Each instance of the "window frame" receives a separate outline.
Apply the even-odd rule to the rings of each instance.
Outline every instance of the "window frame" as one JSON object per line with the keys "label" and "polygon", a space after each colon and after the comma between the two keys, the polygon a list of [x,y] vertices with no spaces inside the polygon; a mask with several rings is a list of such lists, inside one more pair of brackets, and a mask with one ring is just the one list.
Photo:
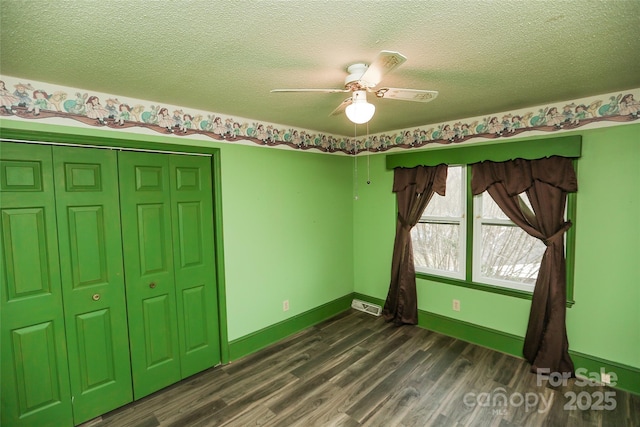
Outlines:
{"label": "window frame", "polygon": [[[466,255],[467,217],[468,219],[466,190],[463,188],[460,195],[461,213],[461,217],[450,217],[431,215],[422,215],[418,223],[453,225],[459,225],[458,239],[459,257],[459,261],[460,271],[450,272],[451,271],[440,270],[414,265],[416,273],[435,276],[442,276],[454,279],[466,279]],[[466,186],[468,169],[465,165],[448,165],[448,167],[461,167],[461,177],[462,185]]]}

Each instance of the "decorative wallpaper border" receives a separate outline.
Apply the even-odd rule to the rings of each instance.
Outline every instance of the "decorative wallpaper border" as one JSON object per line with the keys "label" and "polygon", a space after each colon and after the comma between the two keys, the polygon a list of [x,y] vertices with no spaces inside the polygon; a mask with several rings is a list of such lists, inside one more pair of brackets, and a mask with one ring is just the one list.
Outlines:
{"label": "decorative wallpaper border", "polygon": [[95,93],[38,82],[30,82],[0,75],[0,116],[27,119],[39,119],[55,117],[76,120],[84,125],[114,129],[144,128],[159,133],[176,137],[201,135],[220,142],[249,142],[266,146],[285,146],[293,149],[306,150],[313,149],[329,153],[357,154],[363,152],[379,152],[400,148],[407,149],[424,147],[430,144],[448,144],[465,142],[471,139],[490,139],[510,137],[531,131],[546,132],[566,131],[597,122],[628,122],[638,120],[640,112],[640,89],[636,89],[550,105],[439,124],[369,135],[359,139],[325,134],[311,131],[199,111],[189,111],[182,107],[149,104],[145,101],[123,99],[107,94]]}

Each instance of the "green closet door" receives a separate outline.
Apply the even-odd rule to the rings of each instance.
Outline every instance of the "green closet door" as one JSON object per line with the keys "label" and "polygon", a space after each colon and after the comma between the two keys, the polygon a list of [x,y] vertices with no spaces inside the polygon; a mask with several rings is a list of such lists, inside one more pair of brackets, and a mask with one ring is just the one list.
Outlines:
{"label": "green closet door", "polygon": [[127,306],[128,313],[134,397],[138,399],[181,379],[176,304],[170,205],[169,160],[168,155],[136,152],[120,152],[119,158],[120,197]]}
{"label": "green closet door", "polygon": [[170,159],[172,220],[176,292],[180,345],[181,373],[183,378],[213,366],[220,362],[220,353],[214,257],[212,192],[211,183],[211,164],[210,157],[177,155],[171,155]]}
{"label": "green closet door", "polygon": [[60,259],[71,386],[73,400],[74,422],[78,424],[133,401],[122,254],[116,153],[108,150],[65,147],[53,147]]}
{"label": "green closet door", "polygon": [[51,147],[26,144],[0,144],[0,259],[2,271],[0,275],[0,315],[1,377],[1,426],[60,426],[73,424],[66,348],[60,275],[58,264],[58,249],[51,154]]}

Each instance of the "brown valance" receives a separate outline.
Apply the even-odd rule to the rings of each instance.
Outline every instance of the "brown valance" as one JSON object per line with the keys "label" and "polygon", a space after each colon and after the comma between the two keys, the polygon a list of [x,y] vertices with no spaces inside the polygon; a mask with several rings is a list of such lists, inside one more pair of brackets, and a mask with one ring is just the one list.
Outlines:
{"label": "brown valance", "polygon": [[571,158],[555,156],[534,160],[516,159],[512,161],[500,162],[485,161],[473,165],[473,173],[471,185],[473,196],[485,191],[496,182],[502,182],[509,196],[514,196],[523,192],[533,186],[534,181],[542,182],[558,188],[566,192],[577,192],[577,180]]}
{"label": "brown valance", "polygon": [[393,192],[397,193],[402,191],[409,186],[414,186],[415,193],[420,194],[424,193],[428,188],[444,197],[445,192],[447,173],[447,165],[442,164],[434,167],[419,166],[412,168],[398,168],[394,169],[394,175]]}

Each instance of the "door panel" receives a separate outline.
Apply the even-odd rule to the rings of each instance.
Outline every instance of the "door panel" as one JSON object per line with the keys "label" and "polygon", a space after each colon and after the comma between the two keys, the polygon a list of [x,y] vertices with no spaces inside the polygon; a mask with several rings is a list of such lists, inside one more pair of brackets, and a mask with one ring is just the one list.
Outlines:
{"label": "door panel", "polygon": [[144,332],[146,349],[146,364],[149,370],[165,363],[172,363],[176,357],[175,350],[175,341],[171,335],[166,332],[170,330],[175,326],[169,324],[172,318],[171,314],[170,299],[167,294],[143,299]]}
{"label": "door panel", "polygon": [[[12,332],[12,343],[15,354],[14,364],[17,380],[17,395],[20,406],[20,413],[26,416],[36,412],[40,409],[60,401],[60,390],[59,375],[56,361],[55,346],[55,341],[52,322],[44,322],[39,324],[17,329]],[[31,358],[35,354],[39,355],[38,359]]]}
{"label": "door panel", "polygon": [[210,157],[190,156],[170,155],[171,179],[171,194],[175,274],[180,342],[181,370],[183,378],[215,365],[220,362],[220,348],[218,334],[218,322],[216,284],[214,261],[215,257],[213,239],[213,216]]}
{"label": "door panel", "polygon": [[60,278],[51,153],[51,147],[1,142],[0,147],[0,257],[2,272],[0,276],[0,294],[1,388],[2,402],[0,424],[10,426],[56,426],[73,424]]}
{"label": "door panel", "polygon": [[86,392],[111,383],[116,376],[114,359],[113,355],[114,351],[113,343],[115,338],[112,329],[111,310],[107,308],[77,315],[75,321],[78,351],[80,356],[78,368],[80,371],[81,391]]}
{"label": "door panel", "polygon": [[165,203],[159,203],[155,204],[139,204],[137,207],[138,226],[137,231],[140,256],[140,271],[142,276],[148,276],[158,273],[171,273],[170,262],[167,258],[168,253],[166,245],[171,243],[167,242],[168,238],[167,233],[170,233],[170,225],[166,221],[167,207]]}
{"label": "door panel", "polygon": [[61,269],[63,288],[71,383],[75,424],[81,423],[132,401],[131,373],[122,254],[122,243],[120,233],[120,213],[118,193],[117,158],[114,151],[56,146],[53,151]]}
{"label": "door panel", "polygon": [[67,211],[68,219],[70,251],[72,271],[72,285],[74,289],[84,286],[107,282],[107,255],[105,250],[106,238],[104,206],[85,206],[81,207],[68,207]]}
{"label": "door panel", "polygon": [[49,261],[47,253],[47,246],[41,244],[46,242],[45,208],[41,207],[34,208],[10,209],[2,209],[2,221],[5,231],[6,260],[8,269],[7,280],[8,301],[14,301],[26,297],[40,295],[46,295],[51,293],[51,283],[48,277],[50,273],[48,265]]}
{"label": "door panel", "polygon": [[138,399],[181,379],[173,257],[170,204],[169,166],[168,155],[131,152],[120,152],[119,158],[120,196],[127,299],[131,350],[131,358],[135,399]]}
{"label": "door panel", "polygon": [[[196,351],[206,347],[210,341],[207,332],[212,327],[207,325],[206,291],[205,286],[198,286],[182,291],[183,302],[182,307],[184,318],[185,337],[184,335],[185,354],[189,355]],[[214,364],[217,361],[213,359]]]}

